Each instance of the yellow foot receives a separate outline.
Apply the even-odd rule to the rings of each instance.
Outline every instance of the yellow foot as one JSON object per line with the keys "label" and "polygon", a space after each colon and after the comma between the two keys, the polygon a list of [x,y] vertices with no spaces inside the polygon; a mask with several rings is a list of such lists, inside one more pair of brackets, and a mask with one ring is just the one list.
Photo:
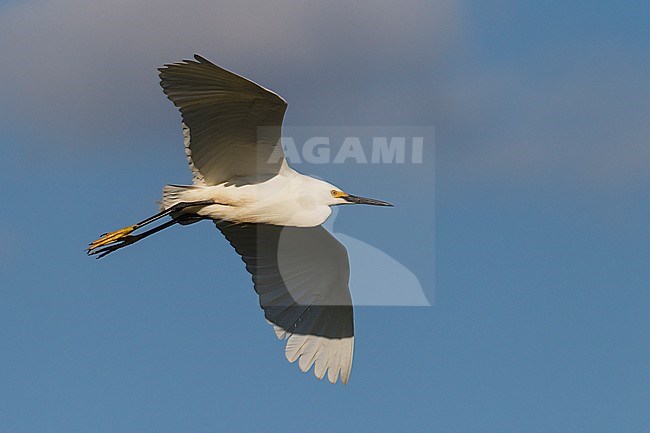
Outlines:
{"label": "yellow foot", "polygon": [[133,226],[129,226],[113,232],[107,233],[103,235],[98,239],[94,241],[89,245],[88,250],[89,253],[97,248],[113,244],[123,240],[135,230],[138,227],[134,225]]}

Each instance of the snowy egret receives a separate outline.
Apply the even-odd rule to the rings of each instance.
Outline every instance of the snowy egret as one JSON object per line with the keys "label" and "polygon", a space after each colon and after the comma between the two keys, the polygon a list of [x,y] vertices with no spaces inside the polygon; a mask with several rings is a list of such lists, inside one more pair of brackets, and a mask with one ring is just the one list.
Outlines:
{"label": "snowy egret", "polygon": [[[166,65],[159,69],[163,91],[181,112],[185,148],[193,178],[193,185],[166,185],[163,190],[162,211],[138,223],[104,235],[90,244],[87,253],[99,258],[176,224],[186,225],[205,219],[212,220],[241,257],[252,277],[266,320],[272,325],[279,339],[287,339],[285,354],[290,363],[299,360],[299,368],[306,373],[314,364],[314,373],[321,380],[327,372],[329,382],[348,381],[352,363],[354,339],[352,302],[349,291],[349,263],[346,249],[321,225],[331,214],[331,206],[347,204],[392,205],[386,202],[352,195],[331,184],[299,173],[288,166],[281,148],[281,125],[287,105],[284,98],[195,54],[195,59]],[[135,231],[166,216],[171,216],[171,220],[135,235]]]}

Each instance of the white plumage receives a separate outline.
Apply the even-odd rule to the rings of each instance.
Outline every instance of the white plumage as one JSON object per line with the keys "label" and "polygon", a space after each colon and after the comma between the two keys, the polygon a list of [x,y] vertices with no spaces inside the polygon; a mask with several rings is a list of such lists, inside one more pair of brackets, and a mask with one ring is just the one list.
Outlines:
{"label": "white plumage", "polygon": [[[331,215],[330,206],[344,204],[364,204],[391,206],[385,202],[351,195],[328,183],[296,172],[287,163],[281,148],[281,127],[287,104],[279,95],[196,55],[195,59],[167,65],[159,69],[163,92],[180,109],[186,154],[193,177],[193,185],[168,185],[164,187],[161,212],[136,224],[107,234],[90,244],[88,253],[99,258],[177,223],[190,224],[203,219],[211,219],[241,257],[250,273],[267,321],[272,324],[279,339],[286,339],[285,356],[291,363],[297,361],[303,373],[312,368],[320,380],[327,374],[329,381],[347,383],[352,365],[354,341],[352,300],[348,289],[349,265],[346,249],[320,225]],[[169,221],[139,234],[135,231],[167,215],[173,218]]]}

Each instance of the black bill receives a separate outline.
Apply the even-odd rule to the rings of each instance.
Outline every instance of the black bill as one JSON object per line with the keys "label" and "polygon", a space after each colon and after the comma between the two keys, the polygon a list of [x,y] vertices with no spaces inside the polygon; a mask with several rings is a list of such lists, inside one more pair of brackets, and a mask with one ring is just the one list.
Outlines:
{"label": "black bill", "polygon": [[343,197],[347,202],[357,204],[362,204],[380,206],[389,206],[391,207],[394,206],[390,203],[378,200],[367,198],[352,195],[348,195]]}

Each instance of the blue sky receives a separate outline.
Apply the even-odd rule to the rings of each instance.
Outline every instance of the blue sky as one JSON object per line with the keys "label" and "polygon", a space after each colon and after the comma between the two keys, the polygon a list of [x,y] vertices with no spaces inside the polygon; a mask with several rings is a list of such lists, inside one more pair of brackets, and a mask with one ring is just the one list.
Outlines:
{"label": "blue sky", "polygon": [[[160,432],[267,431],[604,432],[645,432],[650,426],[649,272],[650,64],[649,8],[645,2],[499,2],[321,3],[159,2],[54,0],[0,3],[1,95],[0,179],[4,202],[0,229],[0,432]],[[327,179],[351,191],[397,203],[396,209],[345,208],[337,215],[335,230],[381,249],[416,273],[433,307],[361,307],[356,312],[356,351],[349,385],[321,383],[285,361],[282,346],[265,323],[242,262],[209,223],[171,230],[98,262],[86,257],[82,249],[101,232],[128,224],[153,213],[163,185],[191,180],[183,158],[178,114],[158,88],[156,67],[191,56],[195,51],[276,91],[288,100],[287,125],[419,125],[436,127],[436,151],[427,150],[423,165],[301,165],[298,169]]]}

